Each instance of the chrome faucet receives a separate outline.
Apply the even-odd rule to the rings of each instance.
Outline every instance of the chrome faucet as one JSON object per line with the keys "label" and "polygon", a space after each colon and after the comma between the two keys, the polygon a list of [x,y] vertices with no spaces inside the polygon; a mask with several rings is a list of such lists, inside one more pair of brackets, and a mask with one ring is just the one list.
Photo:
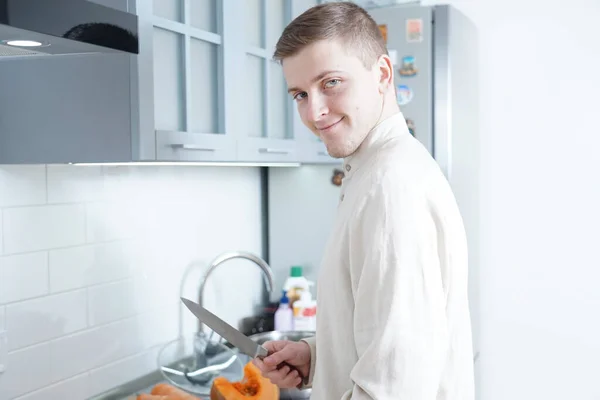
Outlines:
{"label": "chrome faucet", "polygon": [[[228,251],[230,252],[225,252],[219,255],[211,262],[209,267],[201,282],[198,294],[198,303],[203,307],[203,293],[208,278],[217,267],[226,261],[233,259],[240,258],[249,260],[255,263],[262,271],[268,295],[272,294],[273,286],[273,275],[271,267],[263,259],[256,255],[248,252],[240,251]],[[198,334],[202,335],[203,329],[203,323],[199,320]]]}

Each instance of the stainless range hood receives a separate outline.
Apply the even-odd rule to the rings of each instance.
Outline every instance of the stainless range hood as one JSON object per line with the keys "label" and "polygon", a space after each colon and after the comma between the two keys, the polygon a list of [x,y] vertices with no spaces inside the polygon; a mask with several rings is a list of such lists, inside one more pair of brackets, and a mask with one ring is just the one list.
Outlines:
{"label": "stainless range hood", "polygon": [[87,0],[0,0],[0,63],[3,58],[96,53],[111,53],[138,54],[138,19],[135,14],[122,11]]}

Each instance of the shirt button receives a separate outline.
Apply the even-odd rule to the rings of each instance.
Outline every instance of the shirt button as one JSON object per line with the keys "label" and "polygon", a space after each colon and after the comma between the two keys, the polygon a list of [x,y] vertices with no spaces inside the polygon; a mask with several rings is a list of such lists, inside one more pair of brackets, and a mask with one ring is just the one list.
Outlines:
{"label": "shirt button", "polygon": [[351,168],[352,167],[348,164],[347,166],[346,164],[345,170],[349,172]]}
{"label": "shirt button", "polygon": [[344,196],[343,193],[340,197],[340,201],[343,201],[344,200]]}

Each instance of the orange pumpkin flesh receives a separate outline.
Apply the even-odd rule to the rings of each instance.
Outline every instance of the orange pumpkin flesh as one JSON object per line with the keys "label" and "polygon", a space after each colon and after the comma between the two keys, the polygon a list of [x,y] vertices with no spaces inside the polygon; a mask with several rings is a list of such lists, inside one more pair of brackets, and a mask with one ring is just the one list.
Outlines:
{"label": "orange pumpkin flesh", "polygon": [[235,382],[231,382],[224,377],[218,377],[214,379],[211,389],[210,400],[279,400],[279,388],[261,375],[260,371],[251,361],[244,366],[244,377],[241,381]]}

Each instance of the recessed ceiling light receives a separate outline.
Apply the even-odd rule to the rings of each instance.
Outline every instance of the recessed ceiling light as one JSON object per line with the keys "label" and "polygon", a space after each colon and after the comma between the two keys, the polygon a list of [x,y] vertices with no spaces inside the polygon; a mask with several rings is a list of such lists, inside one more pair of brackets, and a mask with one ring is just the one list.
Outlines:
{"label": "recessed ceiling light", "polygon": [[5,42],[7,44],[12,46],[25,47],[37,47],[42,46],[42,43],[37,41],[27,40],[10,40]]}

